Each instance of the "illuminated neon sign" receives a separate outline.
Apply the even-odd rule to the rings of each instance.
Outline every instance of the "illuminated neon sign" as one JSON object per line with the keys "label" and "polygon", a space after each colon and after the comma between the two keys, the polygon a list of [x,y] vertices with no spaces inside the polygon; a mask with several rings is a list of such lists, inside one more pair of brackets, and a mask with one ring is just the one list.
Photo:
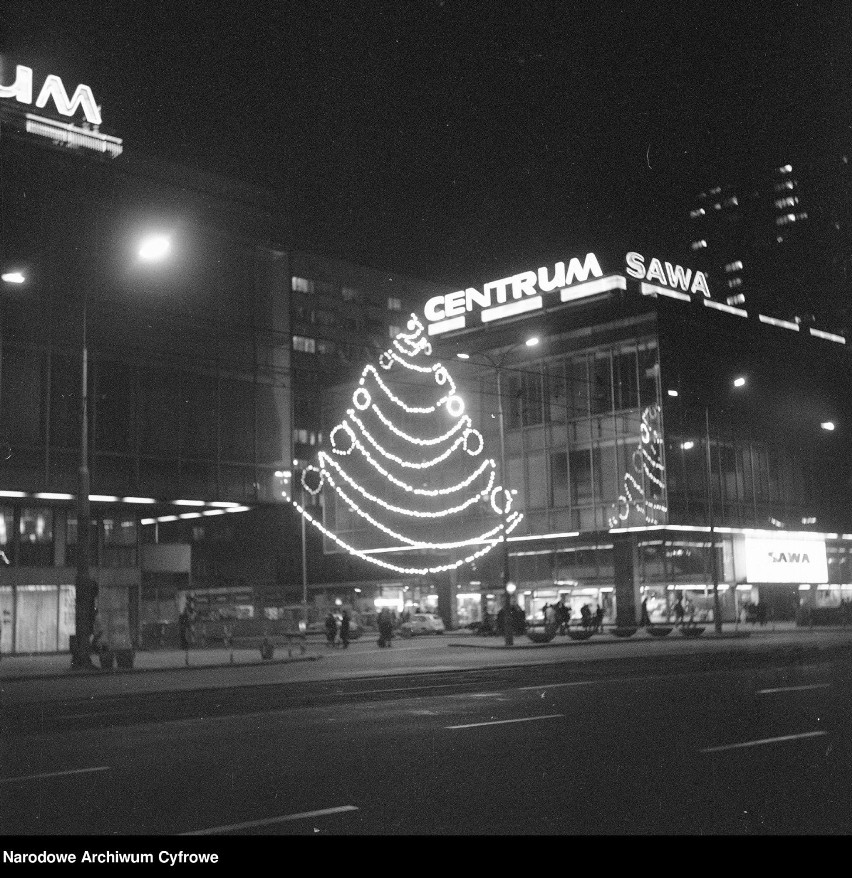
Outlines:
{"label": "illuminated neon sign", "polygon": [[626,282],[623,276],[605,277],[595,254],[588,252],[582,261],[576,257],[570,259],[567,264],[558,261],[551,271],[546,267],[524,272],[485,284],[481,290],[472,287],[428,299],[424,309],[429,336],[466,327],[468,315],[478,311],[481,323],[486,323],[544,308],[544,295],[559,292],[560,302],[573,301],[617,288],[626,289]]}
{"label": "illuminated neon sign", "polygon": [[[71,97],[69,97],[64,85],[58,76],[52,74],[47,76],[35,102],[36,107],[43,108],[52,100],[57,112],[62,116],[72,117],[80,107],[86,119],[91,125],[101,125],[101,117],[100,108],[96,103],[91,89],[87,85],[79,84]],[[24,104],[33,104],[33,72],[31,68],[17,64],[14,84],[6,86],[0,85],[0,98],[13,99]]]}
{"label": "illuminated neon sign", "polygon": [[681,267],[668,262],[662,262],[654,256],[646,268],[644,255],[630,251],[626,256],[627,274],[642,281],[641,288],[642,295],[662,295],[689,301],[694,294],[700,293],[709,300],[710,296],[706,278],[703,272]]}

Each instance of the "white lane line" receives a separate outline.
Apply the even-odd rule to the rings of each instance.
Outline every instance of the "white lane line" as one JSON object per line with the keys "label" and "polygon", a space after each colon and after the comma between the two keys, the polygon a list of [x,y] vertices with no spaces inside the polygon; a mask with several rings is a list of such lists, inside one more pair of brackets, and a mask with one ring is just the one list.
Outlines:
{"label": "white lane line", "polygon": [[94,767],[48,773],[44,773],[8,778],[0,778],[0,783],[11,783],[39,779],[65,776],[104,771],[110,770],[109,766]]}
{"label": "white lane line", "polygon": [[739,743],[706,748],[701,749],[699,752],[704,753],[719,752],[728,750],[758,746],[800,739],[827,735],[828,731],[814,731],[798,734],[790,735]]}
{"label": "white lane line", "polygon": [[821,683],[817,684],[804,685],[784,687],[770,688],[757,690],[757,694],[770,694],[784,692],[802,691],[826,688],[830,687],[831,683]]}
{"label": "white lane line", "polygon": [[531,717],[484,722],[460,725],[447,726],[446,729],[462,729],[502,724],[526,722],[555,718],[565,716],[561,713],[546,715]]}
{"label": "white lane line", "polygon": [[604,682],[606,681],[591,680],[587,681],[578,681],[558,683],[540,685],[534,686],[518,687],[518,691],[537,690],[560,687],[570,687],[590,685],[600,682]]}
{"label": "white lane line", "polygon": [[181,834],[185,836],[198,835],[212,835],[245,829],[270,825],[298,820],[331,815],[358,810],[357,806],[347,805],[338,807],[299,813],[215,827]]}

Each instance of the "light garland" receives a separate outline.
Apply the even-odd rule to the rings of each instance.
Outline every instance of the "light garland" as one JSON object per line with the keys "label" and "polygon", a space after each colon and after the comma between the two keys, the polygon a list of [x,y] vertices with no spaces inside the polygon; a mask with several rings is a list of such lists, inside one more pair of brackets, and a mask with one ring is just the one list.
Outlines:
{"label": "light garland", "polygon": [[[662,436],[659,429],[660,405],[648,406],[642,413],[640,428],[640,442],[630,457],[634,471],[647,479],[661,490],[665,491],[664,468],[661,460]],[[626,472],[623,479],[624,491],[611,507],[608,519],[608,527],[614,528],[626,521],[632,508],[645,517],[646,522],[653,525],[660,524],[660,519],[667,513],[667,506],[656,502],[646,496],[646,491],[632,473]]]}
{"label": "light garland", "polygon": [[[477,551],[456,560],[427,567],[406,567],[380,560],[372,554],[349,544],[327,528],[291,497],[283,494],[309,522],[328,538],[353,555],[389,570],[412,575],[446,572],[483,556],[515,530],[523,518],[522,513],[511,509],[516,492],[495,485],[497,463],[491,458],[481,460],[473,471],[456,484],[440,488],[418,488],[396,475],[373,454],[404,470],[427,471],[447,461],[454,453],[477,458],[484,450],[484,439],[465,412],[465,405],[448,370],[440,363],[424,364],[412,361],[421,355],[430,356],[433,348],[425,337],[423,324],[413,314],[408,324],[409,333],[398,333],[389,350],[379,356],[379,366],[387,373],[399,366],[425,377],[432,376],[436,386],[447,390],[432,406],[412,405],[395,394],[372,364],[364,366],[345,418],[328,434],[332,454],[323,450],[318,453],[318,465],[304,468],[301,482],[307,492],[317,495],[326,487],[334,492],[351,512],[375,529],[398,542],[399,547],[434,552],[444,552],[482,545]],[[481,501],[500,516],[500,522],[483,533],[446,542],[414,538],[398,531],[364,507],[348,492],[353,488],[362,499],[386,512],[423,522],[445,520],[461,515]],[[455,504],[438,509],[419,509],[385,500],[359,483],[335,457],[350,457],[355,450],[370,469],[407,494],[432,499],[448,496],[471,487],[471,495]],[[422,438],[401,430],[375,401],[367,383],[370,379],[394,405],[410,415],[431,415],[443,408],[454,421],[451,427],[439,436]],[[434,456],[419,460],[410,460],[384,447],[361,418],[369,412],[390,435],[416,448],[444,450]],[[478,489],[472,487],[475,482],[484,478]]]}

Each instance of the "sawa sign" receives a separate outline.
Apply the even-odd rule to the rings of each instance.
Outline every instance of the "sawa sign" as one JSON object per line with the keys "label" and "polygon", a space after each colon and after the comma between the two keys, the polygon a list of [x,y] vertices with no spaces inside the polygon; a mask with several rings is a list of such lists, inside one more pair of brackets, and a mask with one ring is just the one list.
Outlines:
{"label": "sawa sign", "polygon": [[[70,98],[59,76],[52,74],[47,76],[39,92],[35,102],[35,107],[44,108],[51,100],[58,113],[71,118],[80,108],[87,122],[93,125],[101,125],[100,107],[96,104],[92,91],[87,85],[79,84]],[[0,99],[13,99],[24,104],[33,104],[33,72],[31,68],[17,64],[15,82],[10,85],[0,85]]]}
{"label": "sawa sign", "polygon": [[826,583],[828,578],[826,549],[824,540],[783,539],[762,539],[745,536],[746,581],[750,583]]}
{"label": "sawa sign", "polygon": [[[434,335],[465,328],[477,313],[482,324],[538,310],[553,302],[568,303],[582,300],[618,289],[627,290],[627,278],[620,274],[606,276],[595,253],[587,253],[584,258],[574,257],[554,265],[527,271],[487,283],[481,289],[472,287],[428,299],[424,308],[429,334]],[[641,281],[642,295],[661,296],[687,300],[698,294],[710,300],[710,295],[705,273],[651,258],[649,264],[642,254],[631,252],[626,255],[626,274]]]}

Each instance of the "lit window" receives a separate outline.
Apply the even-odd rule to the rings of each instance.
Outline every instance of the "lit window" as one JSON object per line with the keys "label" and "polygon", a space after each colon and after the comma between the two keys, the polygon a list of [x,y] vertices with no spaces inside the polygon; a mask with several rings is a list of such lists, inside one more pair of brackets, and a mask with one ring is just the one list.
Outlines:
{"label": "lit window", "polygon": [[391,324],[388,328],[388,334],[391,339],[394,339],[402,331],[400,327]]}
{"label": "lit window", "polygon": [[388,310],[401,311],[402,307],[401,300],[398,298],[392,297],[388,297],[387,304]]}
{"label": "lit window", "polygon": [[792,214],[792,213],[777,217],[775,221],[777,225],[784,225],[793,222],[795,222],[797,218],[796,214]]}
{"label": "lit window", "polygon": [[344,286],[341,291],[342,297],[345,301],[350,301],[357,302],[362,300],[362,295],[360,291],[351,287]]}
{"label": "lit window", "polygon": [[721,203],[717,203],[714,203],[713,208],[716,210],[720,210],[721,208]]}
{"label": "lit window", "polygon": [[792,166],[788,164],[783,166],[782,166],[777,169],[779,173],[788,173],[792,172]]}
{"label": "lit window", "polygon": [[707,242],[703,238],[702,240],[691,242],[691,249],[694,250],[702,249],[707,247]]}
{"label": "lit window", "polygon": [[798,198],[794,196],[789,196],[784,198],[778,199],[774,202],[776,208],[782,208],[788,206],[793,206],[798,203]]}
{"label": "lit window", "polygon": [[704,208],[699,208],[691,211],[690,214],[691,218],[696,218],[705,215],[706,212]]}
{"label": "lit window", "polygon": [[736,196],[731,196],[725,200],[724,204],[727,206],[738,206],[738,200]]}
{"label": "lit window", "polygon": [[786,180],[774,186],[776,192],[782,192],[786,190],[790,190],[794,188],[795,183],[791,180]]}
{"label": "lit window", "polygon": [[806,212],[802,212],[796,215],[798,219],[806,219],[808,218],[808,214]]}
{"label": "lit window", "polygon": [[315,286],[313,281],[301,277],[293,276],[291,286],[293,292],[298,292],[310,294],[314,293]]}
{"label": "lit window", "polygon": [[738,286],[742,285],[742,279],[738,277],[734,278],[728,280],[728,286],[732,288]]}
{"label": "lit window", "polygon": [[716,187],[711,189],[710,190],[710,194],[713,195],[718,194],[722,191],[720,187]]}
{"label": "lit window", "polygon": [[743,264],[741,260],[736,260],[736,261],[729,263],[725,265],[725,271],[730,273],[739,270],[743,269]]}
{"label": "lit window", "polygon": [[293,337],[293,350],[308,353],[316,353],[316,341],[312,338],[295,335]]}
{"label": "lit window", "polygon": [[732,306],[744,303],[745,301],[745,295],[741,293],[731,296],[727,297],[727,304]]}
{"label": "lit window", "polygon": [[317,341],[316,346],[316,352],[320,354],[325,354],[327,355],[335,353],[336,349],[336,345],[332,342],[328,341]]}

